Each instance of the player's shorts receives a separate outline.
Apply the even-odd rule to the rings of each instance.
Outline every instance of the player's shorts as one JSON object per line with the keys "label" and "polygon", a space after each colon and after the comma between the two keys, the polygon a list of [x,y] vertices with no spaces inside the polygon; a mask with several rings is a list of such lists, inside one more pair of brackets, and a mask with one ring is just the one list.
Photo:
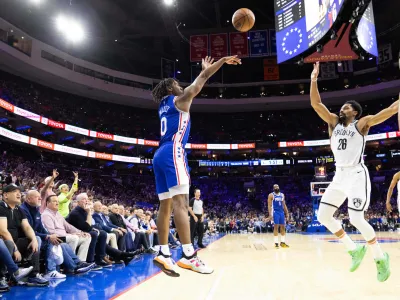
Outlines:
{"label": "player's shorts", "polygon": [[160,200],[171,198],[176,195],[183,194],[189,194],[190,183],[190,179],[187,159],[184,147],[179,143],[168,142],[162,145],[155,153],[153,161],[153,168],[155,176],[156,186],[156,191]]}
{"label": "player's shorts", "polygon": [[273,214],[273,218],[274,224],[279,225],[285,225],[285,217],[284,212],[275,212],[274,210]]}
{"label": "player's shorts", "polygon": [[326,190],[321,200],[321,204],[323,203],[334,207],[339,208],[347,198],[348,200],[348,208],[357,211],[365,211],[368,209],[370,202],[371,184],[368,170],[364,164],[360,164],[353,167],[337,167],[335,175],[332,182]]}

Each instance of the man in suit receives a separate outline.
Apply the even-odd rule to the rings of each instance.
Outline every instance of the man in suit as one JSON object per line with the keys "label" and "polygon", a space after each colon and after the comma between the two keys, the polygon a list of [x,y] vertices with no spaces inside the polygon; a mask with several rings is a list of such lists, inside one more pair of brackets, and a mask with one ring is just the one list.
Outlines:
{"label": "man in suit", "polygon": [[119,227],[115,225],[108,221],[102,213],[102,204],[100,201],[96,201],[93,206],[94,212],[92,216],[96,223],[97,224],[105,231],[110,234],[115,234],[117,239],[118,247],[119,250],[125,251],[126,248],[125,243],[125,235],[127,231],[125,228]]}

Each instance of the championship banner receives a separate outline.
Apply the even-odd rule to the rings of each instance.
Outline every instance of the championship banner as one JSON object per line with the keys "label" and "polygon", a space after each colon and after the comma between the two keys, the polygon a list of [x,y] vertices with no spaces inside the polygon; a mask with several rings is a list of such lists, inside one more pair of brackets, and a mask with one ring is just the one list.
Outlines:
{"label": "championship banner", "polygon": [[248,36],[247,32],[242,33],[240,32],[234,32],[229,34],[230,46],[230,55],[236,55],[240,58],[247,57],[249,56]]}
{"label": "championship banner", "polygon": [[211,57],[217,60],[223,57],[228,56],[228,36],[225,32],[221,34],[210,34],[210,53]]}
{"label": "championship banner", "polygon": [[170,60],[163,58],[161,58],[161,79],[170,78],[175,78],[175,61]]}
{"label": "championship banner", "polygon": [[[318,61],[320,62],[339,61],[355,60],[360,57],[352,50],[349,40],[350,40],[350,33],[352,28],[352,24],[343,24],[337,34],[339,38],[336,40],[330,40],[323,48],[322,53],[316,52],[304,59],[304,63],[314,63]],[[347,29],[345,27],[348,25]],[[341,36],[343,32],[343,37]]]}
{"label": "championship banner", "polygon": [[277,63],[277,59],[275,58],[272,58],[268,59],[264,59],[263,66],[264,64],[264,80],[279,80],[279,67]]}
{"label": "championship banner", "polygon": [[208,56],[208,46],[209,48],[208,41],[208,35],[196,35],[190,37],[190,58],[191,62],[195,62],[200,61],[205,57]]}
{"label": "championship banner", "polygon": [[267,30],[261,30],[259,31],[250,31],[249,35],[250,39],[250,56],[253,57],[268,56],[270,52],[269,49],[270,49],[269,45],[268,32]]}
{"label": "championship banner", "polygon": [[276,30],[274,29],[270,29],[269,32],[269,41],[270,51],[269,51],[271,56],[276,56],[277,54],[276,37]]}

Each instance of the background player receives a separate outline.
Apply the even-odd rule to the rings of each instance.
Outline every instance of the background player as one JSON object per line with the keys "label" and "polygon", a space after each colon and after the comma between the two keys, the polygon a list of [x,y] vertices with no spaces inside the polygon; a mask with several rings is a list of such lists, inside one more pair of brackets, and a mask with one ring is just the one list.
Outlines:
{"label": "background player", "polygon": [[377,241],[376,235],[372,227],[364,218],[364,213],[368,208],[370,200],[371,185],[368,170],[364,164],[363,156],[367,134],[370,128],[385,121],[398,112],[399,100],[377,114],[366,116],[360,119],[362,112],[361,105],[354,101],[348,101],[341,108],[339,116],[330,112],[322,102],[318,91],[317,80],[319,72],[319,63],[315,63],[311,78],[311,105],[320,117],[328,124],[331,141],[331,147],[336,163],[336,172],[332,182],[327,189],[322,198],[318,213],[318,220],[340,239],[344,243],[352,258],[351,273],[359,267],[366,252],[366,246],[356,245],[345,232],[342,228],[340,222],[333,217],[335,212],[347,198],[350,222],[359,230],[372,249],[376,264],[378,273],[377,277],[379,281],[385,281],[390,276],[389,257],[387,253],[383,253]]}
{"label": "background player", "polygon": [[397,172],[393,177],[389,188],[388,191],[386,203],[386,207],[389,213],[393,210],[391,205],[390,202],[393,192],[393,191],[397,184],[397,207],[400,213],[400,190],[400,172]]}
{"label": "background player", "polygon": [[270,221],[273,216],[274,225],[274,238],[275,248],[279,249],[279,245],[278,230],[280,230],[281,236],[281,241],[280,246],[283,248],[290,248],[285,242],[285,232],[286,234],[285,223],[286,225],[285,219],[288,219],[289,213],[288,215],[288,210],[286,206],[284,194],[280,192],[279,185],[276,184],[273,186],[274,192],[269,194],[268,198],[268,202],[269,216],[266,221]]}
{"label": "background player", "polygon": [[175,270],[168,245],[169,222],[172,210],[174,210],[174,220],[183,248],[182,258],[178,261],[178,265],[183,268],[206,274],[213,273],[212,269],[208,267],[196,256],[191,240],[188,213],[189,186],[190,180],[185,149],[190,130],[190,117],[189,112],[192,101],[198,94],[210,77],[220,69],[225,63],[234,65],[241,64],[241,60],[235,56],[230,56],[221,59],[214,63],[210,56],[202,60],[202,71],[191,85],[183,89],[174,78],[163,79],[152,91],[153,99],[159,106],[159,116],[161,123],[161,136],[159,148],[154,155],[153,165],[156,183],[156,188],[160,203],[157,224],[160,247],[159,255],[154,259],[154,263],[164,271],[168,276],[178,277],[179,275]]}

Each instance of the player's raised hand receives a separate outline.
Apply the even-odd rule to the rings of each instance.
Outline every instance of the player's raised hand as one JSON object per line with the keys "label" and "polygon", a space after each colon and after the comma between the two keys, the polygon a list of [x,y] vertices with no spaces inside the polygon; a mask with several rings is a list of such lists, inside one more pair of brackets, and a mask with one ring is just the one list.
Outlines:
{"label": "player's raised hand", "polygon": [[214,62],[214,59],[209,56],[206,56],[206,57],[202,59],[202,70],[204,70],[211,66]]}
{"label": "player's raised hand", "polygon": [[311,79],[314,80],[316,80],[318,78],[319,72],[320,67],[319,62],[317,62],[314,64],[314,68],[313,71],[311,75]]}
{"label": "player's raised hand", "polygon": [[224,57],[225,61],[226,64],[233,65],[241,65],[241,59],[236,55],[232,56]]}

